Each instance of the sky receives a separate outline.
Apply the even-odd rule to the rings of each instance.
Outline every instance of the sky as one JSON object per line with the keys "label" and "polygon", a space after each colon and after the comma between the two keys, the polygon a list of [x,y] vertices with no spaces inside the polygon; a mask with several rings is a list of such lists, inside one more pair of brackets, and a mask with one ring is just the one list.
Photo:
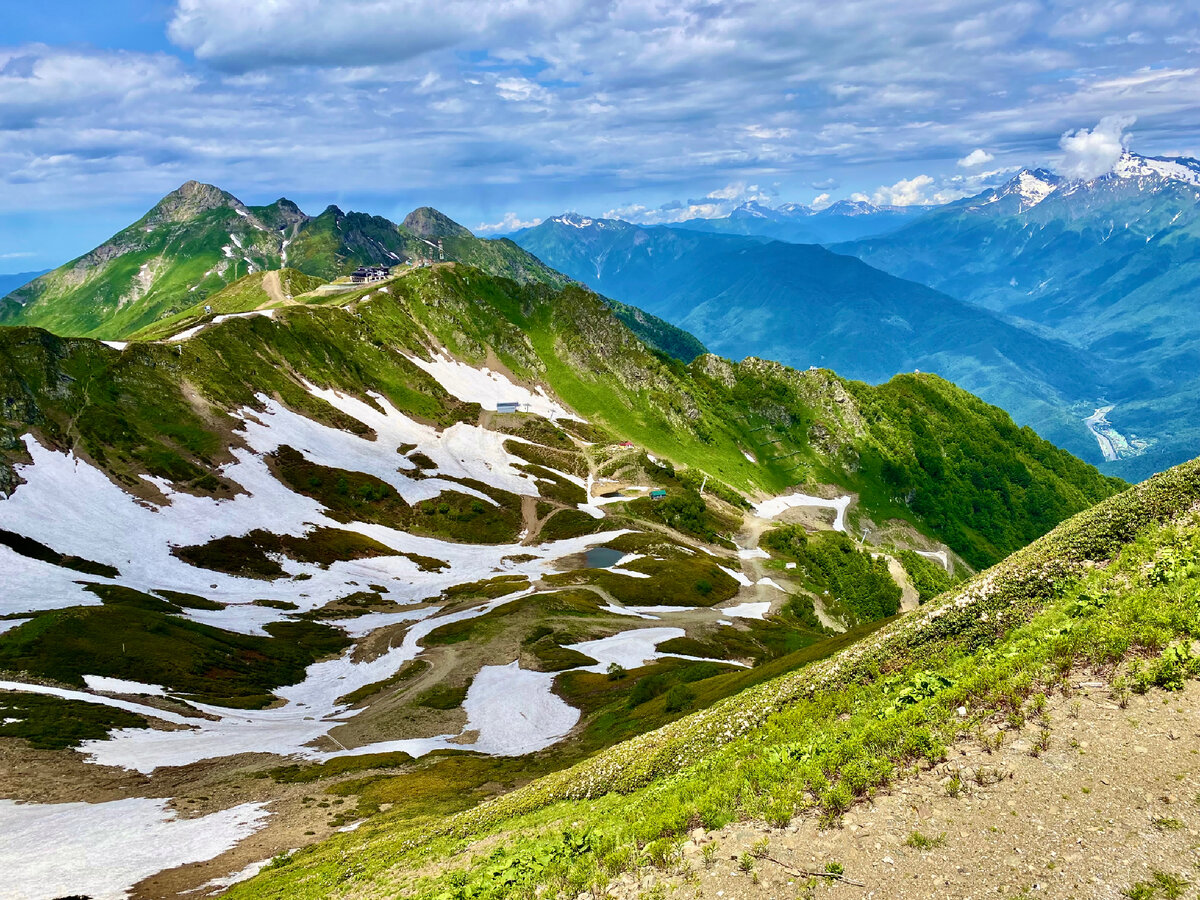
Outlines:
{"label": "sky", "polygon": [[251,205],[288,196],[314,215],[330,203],[400,219],[415,206],[433,205],[481,234],[500,233],[567,210],[653,223],[724,214],[745,200],[826,204],[848,196],[904,205],[944,202],[1002,181],[1022,166],[1043,165],[1082,177],[1106,167],[1123,146],[1148,155],[1200,155],[1200,3],[1073,0],[927,0],[913,5],[886,0],[763,2],[759,0],[443,0],[435,4],[410,0],[0,0],[0,273],[49,268],[86,251],[143,214],[157,199],[190,178],[217,184]]}

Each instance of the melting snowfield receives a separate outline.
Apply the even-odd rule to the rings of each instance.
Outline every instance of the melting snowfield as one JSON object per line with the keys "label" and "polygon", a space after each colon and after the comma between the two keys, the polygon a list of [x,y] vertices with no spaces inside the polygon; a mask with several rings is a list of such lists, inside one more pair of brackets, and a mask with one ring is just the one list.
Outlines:
{"label": "melting snowfield", "polygon": [[802,494],[789,494],[772,498],[754,505],[755,514],[765,519],[772,519],[789,509],[800,507],[828,508],[835,510],[834,530],[845,532],[845,516],[846,510],[852,500],[851,496],[844,496],[833,499],[828,499]]}
{"label": "melting snowfield", "polygon": [[246,804],[198,818],[179,819],[166,800],[133,798],[104,803],[26,804],[0,799],[0,869],[3,873],[2,895],[23,900],[46,900],[70,896],[84,896],[96,900],[123,900],[136,883],[163,870],[214,858],[263,827],[269,814],[261,803]]}
{"label": "melting snowfield", "polygon": [[437,353],[431,362],[414,357],[407,357],[412,363],[428,373],[436,380],[453,396],[462,401],[478,403],[486,409],[495,410],[498,403],[518,402],[522,411],[536,414],[551,420],[562,418],[582,421],[548,396],[540,387],[533,391],[518,385],[502,375],[487,368],[478,369]]}
{"label": "melting snowfield", "polygon": [[[371,428],[367,438],[329,427],[262,396],[260,409],[241,409],[241,442],[220,474],[241,489],[226,500],[178,492],[163,479],[145,478],[163,494],[160,504],[134,498],[87,461],[47,448],[30,435],[22,437],[32,462],[16,466],[19,488],[0,501],[0,527],[40,542],[54,551],[116,568],[116,577],[86,575],[0,547],[0,616],[99,604],[87,583],[121,585],[146,593],[169,591],[198,595],[222,604],[220,609],[186,609],[179,615],[213,627],[248,634],[265,634],[264,626],[318,609],[369,586],[395,605],[332,623],[358,641],[387,626],[406,625],[403,637],[365,660],[352,649],[309,666],[302,681],[276,689],[279,704],[262,710],[236,709],[171,698],[173,687],[93,674],[85,676],[86,691],[0,680],[0,690],[48,695],[126,710],[149,719],[154,727],[114,730],[108,739],[86,741],[77,749],[90,763],[146,773],[254,752],[318,761],[338,756],[404,751],[417,756],[445,748],[508,756],[535,752],[564,739],[580,721],[580,712],[552,692],[556,674],[522,670],[518,661],[481,667],[462,701],[467,721],[461,732],[343,747],[336,730],[363,712],[342,698],[390,677],[423,652],[422,638],[443,625],[484,615],[533,592],[529,589],[446,613],[436,599],[448,588],[505,574],[537,578],[558,571],[556,563],[628,533],[621,529],[535,545],[473,545],[422,537],[377,524],[334,521],[318,502],[292,490],[275,477],[263,456],[287,445],[316,464],[371,474],[390,485],[411,505],[452,490],[494,505],[496,500],[456,479],[472,479],[524,497],[540,497],[536,479],[516,468],[526,462],[505,450],[505,442],[523,440],[461,422],[441,431],[405,416],[377,393],[364,400],[308,385],[311,394]],[[166,800],[134,798],[106,803],[26,804],[0,800],[0,865],[6,876],[0,896],[121,898],[140,880],[170,867],[212,859],[267,824],[263,804],[248,804],[194,819],[178,819]],[[172,554],[172,549],[259,530],[301,537],[320,527],[355,531],[395,550],[394,554],[322,565],[274,557],[286,574],[269,582],[195,567]],[[492,408],[505,401],[551,419],[576,417],[542,391],[521,387],[499,374],[439,356],[432,361],[412,360],[456,397]],[[598,662],[582,671],[604,672],[612,662],[632,669],[662,657],[699,658],[658,652],[659,643],[686,634],[683,628],[651,626],[572,646]],[[601,609],[644,620],[685,611],[691,608],[609,605]],[[846,503],[794,496],[766,503],[831,506],[843,519]],[[629,553],[611,561],[612,570],[633,579],[651,576],[623,568],[641,557]],[[421,471],[408,455],[419,451],[434,462],[435,470]],[[425,571],[406,554],[433,558],[445,564]],[[603,519],[600,499],[577,508]],[[560,472],[591,495],[591,480]],[[748,616],[754,603],[720,612]],[[26,620],[0,620],[0,633]],[[184,340],[204,326],[197,326],[171,339]]]}

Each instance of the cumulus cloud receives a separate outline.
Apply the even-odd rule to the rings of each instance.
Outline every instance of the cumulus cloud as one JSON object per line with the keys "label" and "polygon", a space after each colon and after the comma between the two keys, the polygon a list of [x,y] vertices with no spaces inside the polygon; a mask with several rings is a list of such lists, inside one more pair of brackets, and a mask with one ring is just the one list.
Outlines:
{"label": "cumulus cloud", "polygon": [[964,157],[957,161],[958,166],[964,168],[976,168],[994,160],[994,155],[981,148],[976,148]]}
{"label": "cumulus cloud", "polygon": [[871,198],[871,202],[877,206],[914,206],[927,205],[937,202],[933,197],[929,196],[928,191],[934,184],[934,180],[930,175],[922,174],[909,179],[902,179],[890,186],[882,186],[875,191]]}
{"label": "cumulus cloud", "polygon": [[500,221],[492,223],[482,223],[474,229],[475,233],[483,235],[492,234],[504,234],[539,225],[544,220],[536,217],[525,220],[521,219],[516,213],[510,211],[504,214]]}
{"label": "cumulus cloud", "polygon": [[809,205],[814,210],[819,211],[826,208],[832,204],[831,195],[826,192],[816,196]]}
{"label": "cumulus cloud", "polygon": [[1111,172],[1116,163],[1128,145],[1129,137],[1127,129],[1135,123],[1137,117],[1130,115],[1110,115],[1102,118],[1093,129],[1081,128],[1074,132],[1068,131],[1063,134],[1059,143],[1064,155],[1060,166],[1062,174],[1082,180],[1090,180]]}

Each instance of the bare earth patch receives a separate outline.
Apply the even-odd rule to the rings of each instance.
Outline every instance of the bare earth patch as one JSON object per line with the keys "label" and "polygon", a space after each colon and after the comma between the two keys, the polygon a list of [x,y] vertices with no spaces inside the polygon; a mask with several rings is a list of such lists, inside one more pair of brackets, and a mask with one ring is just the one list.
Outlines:
{"label": "bare earth patch", "polygon": [[[954,744],[945,763],[894,784],[890,790],[852,808],[837,828],[821,829],[815,815],[804,815],[782,830],[756,822],[738,823],[710,833],[698,828],[683,845],[680,865],[670,875],[648,869],[617,883],[608,895],[626,900],[641,897],[719,898],[723,900],[765,900],[827,895],[836,898],[975,898],[1026,894],[1046,898],[1118,898],[1139,882],[1153,882],[1156,871],[1191,882],[1180,896],[1195,898],[1200,872],[1200,688],[1194,681],[1184,691],[1133,696],[1124,710],[1110,700],[1108,686],[1081,676],[1073,698],[1056,697],[1047,705],[1048,724],[1031,721],[1018,731],[1003,731],[1004,745],[990,754],[975,740]],[[845,880],[806,876],[798,872],[823,872],[839,863]]]}

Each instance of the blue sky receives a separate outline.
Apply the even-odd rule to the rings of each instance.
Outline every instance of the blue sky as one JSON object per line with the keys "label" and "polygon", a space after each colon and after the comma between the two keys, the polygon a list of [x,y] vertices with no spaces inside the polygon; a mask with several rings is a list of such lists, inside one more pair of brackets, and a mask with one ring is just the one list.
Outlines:
{"label": "blue sky", "polygon": [[725,212],[741,201],[825,203],[857,194],[881,203],[929,203],[975,192],[1026,164],[1083,169],[1123,145],[1147,154],[1200,155],[1200,11],[1195,3],[1057,0],[974,0],[787,2],[684,0],[443,0],[435,5],[413,0],[62,0],[41,4],[0,0],[0,272],[44,268],[79,254],[136,218],[160,196],[191,177],[218,184],[251,204],[288,196],[313,213],[331,203],[399,218],[416,205],[433,204],[470,227],[495,232],[569,209],[654,223]]}

